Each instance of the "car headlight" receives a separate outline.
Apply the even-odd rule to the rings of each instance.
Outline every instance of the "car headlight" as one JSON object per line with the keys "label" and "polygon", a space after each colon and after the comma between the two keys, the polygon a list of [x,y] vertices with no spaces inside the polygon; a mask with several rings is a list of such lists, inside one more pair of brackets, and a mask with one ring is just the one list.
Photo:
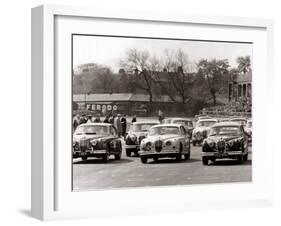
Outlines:
{"label": "car headlight", "polygon": [[97,140],[94,140],[90,143],[94,146],[96,146],[98,142]]}
{"label": "car headlight", "polygon": [[88,142],[87,148],[90,149],[92,148],[92,146],[91,142]]}
{"label": "car headlight", "polygon": [[234,141],[232,140],[228,142],[228,143],[231,148],[234,144]]}
{"label": "car headlight", "polygon": [[170,141],[166,141],[166,146],[171,146],[172,142]]}
{"label": "car headlight", "polygon": [[208,145],[212,148],[215,146],[215,142],[213,141],[207,141],[209,140],[206,141]]}

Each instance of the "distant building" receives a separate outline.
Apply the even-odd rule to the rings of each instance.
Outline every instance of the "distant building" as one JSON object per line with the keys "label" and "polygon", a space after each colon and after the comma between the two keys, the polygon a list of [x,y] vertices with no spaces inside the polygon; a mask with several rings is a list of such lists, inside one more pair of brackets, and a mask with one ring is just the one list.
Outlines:
{"label": "distant building", "polygon": [[[146,115],[149,102],[149,95],[144,94],[122,93],[99,93],[95,94],[73,94],[73,101],[78,109],[73,109],[75,110],[90,111],[98,113],[107,114],[112,112],[131,115],[134,114],[142,115]],[[172,101],[169,96],[165,95],[159,95],[157,96],[153,96],[153,110],[166,109],[175,105],[175,102]],[[174,97],[179,101],[180,101],[180,97]]]}
{"label": "distant building", "polygon": [[231,80],[228,84],[228,97],[229,101],[237,101],[244,98],[251,99],[252,93],[252,71],[250,71],[246,73],[241,73],[239,74]]}

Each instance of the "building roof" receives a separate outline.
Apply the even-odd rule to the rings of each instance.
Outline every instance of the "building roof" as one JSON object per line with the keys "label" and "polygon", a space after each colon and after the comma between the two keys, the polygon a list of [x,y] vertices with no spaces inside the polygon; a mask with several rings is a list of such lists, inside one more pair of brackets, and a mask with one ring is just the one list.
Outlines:
{"label": "building roof", "polygon": [[[74,94],[73,97],[73,101],[76,102],[86,102],[84,101],[91,102],[126,102],[130,101],[135,102],[149,102],[149,95],[145,94],[122,93],[111,93],[113,94],[107,93],[99,93],[95,94]],[[153,96],[153,102],[162,102],[171,103],[173,102],[169,96],[165,95],[160,95],[156,96]],[[180,100],[179,96],[174,98],[178,100],[179,101]]]}

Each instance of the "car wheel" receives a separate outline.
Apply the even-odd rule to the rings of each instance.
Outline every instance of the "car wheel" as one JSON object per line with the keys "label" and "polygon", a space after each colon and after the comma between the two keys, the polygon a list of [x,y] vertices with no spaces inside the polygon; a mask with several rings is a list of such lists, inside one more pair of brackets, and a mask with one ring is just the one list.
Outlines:
{"label": "car wheel", "polygon": [[126,151],[126,156],[129,157],[131,156],[131,151],[127,150]]}
{"label": "car wheel", "polygon": [[86,161],[88,157],[84,156],[82,157],[81,157],[83,161]]}
{"label": "car wheel", "polygon": [[121,158],[121,151],[119,154],[115,154],[115,156],[114,154],[115,160],[120,160]]}
{"label": "car wheel", "polygon": [[104,163],[107,163],[109,159],[109,152],[108,152],[104,155],[103,155],[102,159]]}
{"label": "car wheel", "polygon": [[181,161],[182,157],[182,148],[183,150],[182,145],[180,142],[179,153],[176,157],[176,161],[179,161],[177,162]]}
{"label": "car wheel", "polygon": [[248,159],[248,152],[247,154],[243,156],[243,161],[247,161]]}
{"label": "car wheel", "polygon": [[147,163],[147,158],[145,157],[141,157],[141,161],[143,164]]}
{"label": "car wheel", "polygon": [[153,157],[154,162],[155,161],[158,161],[158,157]]}
{"label": "car wheel", "polygon": [[240,156],[238,156],[238,160],[239,164],[243,164],[244,156],[242,155]]}
{"label": "car wheel", "polygon": [[207,159],[209,158],[203,157],[202,156],[202,161],[203,165],[208,165],[209,160]]}
{"label": "car wheel", "polygon": [[189,160],[190,158],[190,151],[189,153],[184,155],[185,160]]}

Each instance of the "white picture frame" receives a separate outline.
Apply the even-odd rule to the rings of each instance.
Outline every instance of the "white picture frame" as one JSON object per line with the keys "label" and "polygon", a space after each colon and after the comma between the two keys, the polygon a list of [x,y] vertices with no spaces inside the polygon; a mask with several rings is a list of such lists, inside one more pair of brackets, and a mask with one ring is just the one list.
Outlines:
{"label": "white picture frame", "polygon": [[[32,187],[31,213],[33,217],[43,220],[70,219],[75,218],[138,214],[181,211],[217,208],[249,207],[271,205],[273,201],[273,178],[266,176],[273,172],[273,152],[265,148],[269,141],[268,129],[266,122],[268,115],[266,109],[270,109],[272,103],[266,99],[272,93],[273,81],[273,24],[272,20],[245,18],[171,14],[164,13],[160,15],[146,12],[134,12],[85,8],[65,6],[45,5],[32,9]],[[254,120],[258,119],[254,129],[256,134],[253,140],[253,146],[256,151],[253,166],[253,182],[246,184],[241,183],[231,184],[178,186],[151,188],[122,189],[102,191],[81,192],[73,193],[69,187],[70,173],[62,160],[63,155],[68,151],[65,149],[57,151],[56,135],[61,132],[56,132],[59,127],[59,115],[64,113],[58,111],[58,104],[70,90],[69,83],[61,84],[60,77],[55,76],[61,72],[56,68],[61,61],[56,55],[63,51],[55,40],[60,28],[66,35],[79,24],[64,29],[67,23],[61,23],[56,28],[56,19],[60,17],[70,17],[74,20],[83,20],[100,21],[104,20],[117,21],[125,21],[131,23],[139,22],[148,25],[154,23],[185,26],[190,25],[197,27],[217,27],[222,30],[233,28],[239,30],[232,38],[241,33],[246,32],[243,39],[256,43],[255,49],[260,53],[255,58],[253,74],[257,76],[253,85],[254,97]],[[218,33],[216,37],[227,40],[231,36]],[[267,155],[263,156],[261,150],[266,149]],[[123,199],[119,197],[134,197],[134,199]],[[174,193],[177,198],[168,198]],[[113,205],[107,206],[108,201],[112,201]],[[161,199],[164,194],[167,198],[165,200]],[[65,184],[61,178],[67,178]],[[68,54],[69,49],[62,54]],[[261,94],[254,90],[260,90]],[[69,141],[63,139],[63,143]],[[87,197],[90,202],[86,203]],[[254,35],[249,34],[256,31]],[[194,198],[194,194],[199,196]]]}

